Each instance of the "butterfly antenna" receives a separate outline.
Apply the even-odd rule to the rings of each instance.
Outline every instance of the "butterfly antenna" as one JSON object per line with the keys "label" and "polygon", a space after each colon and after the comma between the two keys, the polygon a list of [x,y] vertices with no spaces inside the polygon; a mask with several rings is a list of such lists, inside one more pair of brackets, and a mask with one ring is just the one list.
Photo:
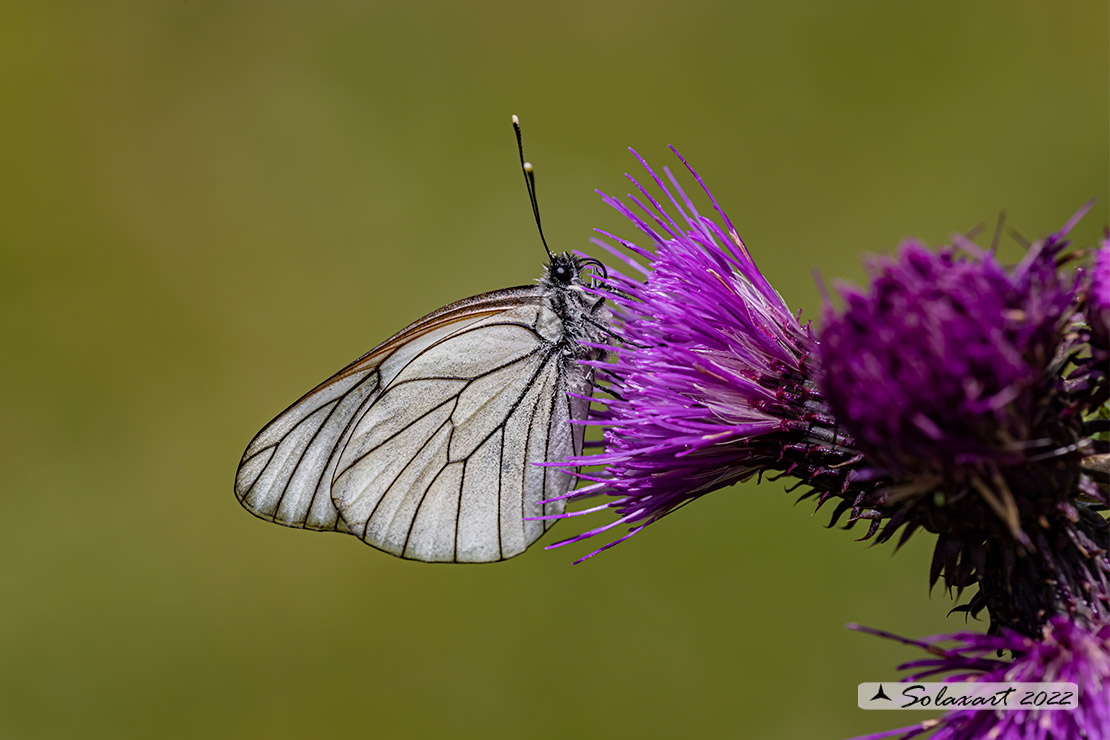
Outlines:
{"label": "butterfly antenna", "polygon": [[534,170],[531,164],[524,159],[521,127],[518,117],[514,114],[512,120],[517,139],[521,165],[525,178],[530,200],[536,223],[542,242],[550,260],[554,257],[546,241],[542,228],[536,195]]}

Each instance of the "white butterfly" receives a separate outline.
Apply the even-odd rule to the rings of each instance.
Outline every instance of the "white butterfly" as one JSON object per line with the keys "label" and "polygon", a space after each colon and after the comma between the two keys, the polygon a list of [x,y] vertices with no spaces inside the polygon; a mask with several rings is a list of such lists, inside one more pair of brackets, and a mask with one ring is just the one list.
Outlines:
{"label": "white butterfly", "polygon": [[[535,465],[582,453],[583,427],[568,422],[587,418],[591,390],[594,372],[580,361],[601,358],[602,351],[585,345],[599,343],[609,332],[611,317],[601,296],[587,291],[581,273],[597,261],[560,253],[552,256],[539,284],[494,291],[453,303],[416,321],[306,394],[261,430],[245,451],[236,475],[235,490],[238,501],[254,515],[286,526],[351,533],[370,545],[402,558],[433,562],[492,562],[519,555],[554,523],[526,518],[563,513],[563,497],[576,480],[559,468]],[[534,206],[534,180],[521,155],[530,191]]]}

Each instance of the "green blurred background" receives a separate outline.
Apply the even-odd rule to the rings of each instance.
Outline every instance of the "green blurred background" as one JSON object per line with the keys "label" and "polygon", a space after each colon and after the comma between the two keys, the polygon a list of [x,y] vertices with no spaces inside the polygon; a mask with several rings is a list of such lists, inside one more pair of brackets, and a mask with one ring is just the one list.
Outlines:
{"label": "green blurred background", "polygon": [[705,177],[787,302],[813,318],[822,304],[813,277],[861,279],[860,254],[888,250],[910,233],[934,243],[1009,210],[1011,225],[1030,237],[1052,231],[1092,196],[1100,201],[1075,233],[1089,244],[1108,219],[1108,14],[1106,2],[844,3],[432,3],[111,1],[5,3],[0,11],[0,189],[0,275],[3,330],[5,533],[0,542],[5,603],[0,615],[0,737],[667,737],[838,738],[922,719],[855,709],[855,683],[889,677],[912,651],[843,629],[852,620],[915,636],[963,628],[943,592],[927,593],[928,537],[919,536],[898,554],[858,543],[773,483],[718,492],[586,565],[570,565],[587,547],[532,553],[493,567],[435,567],[396,560],[347,538],[269,526],[239,508],[231,489],[241,451],[261,425],[304,391],[411,320],[458,297],[533,280],[542,260],[517,162],[508,115],[522,116],[549,238],[557,248],[584,248],[594,226],[632,233],[591,191],[625,192],[633,144],[654,164],[674,164],[664,145],[676,144]]}

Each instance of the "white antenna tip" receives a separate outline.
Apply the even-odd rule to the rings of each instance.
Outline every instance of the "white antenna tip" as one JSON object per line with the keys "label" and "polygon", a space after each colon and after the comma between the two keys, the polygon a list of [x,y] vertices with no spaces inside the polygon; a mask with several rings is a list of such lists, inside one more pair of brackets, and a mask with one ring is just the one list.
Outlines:
{"label": "white antenna tip", "polygon": [[526,173],[532,173],[533,171],[533,167],[531,163],[529,162],[524,162],[523,164],[523,168]]}
{"label": "white antenna tip", "polygon": [[514,113],[511,117],[512,123],[515,125],[519,125],[519,118]]}

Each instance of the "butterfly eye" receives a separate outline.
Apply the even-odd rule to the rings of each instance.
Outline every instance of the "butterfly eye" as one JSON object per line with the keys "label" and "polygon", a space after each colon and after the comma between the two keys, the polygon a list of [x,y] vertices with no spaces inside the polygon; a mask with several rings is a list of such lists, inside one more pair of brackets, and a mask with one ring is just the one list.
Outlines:
{"label": "butterfly eye", "polygon": [[574,271],[564,264],[555,264],[552,270],[552,274],[555,280],[560,283],[568,286],[573,279]]}

